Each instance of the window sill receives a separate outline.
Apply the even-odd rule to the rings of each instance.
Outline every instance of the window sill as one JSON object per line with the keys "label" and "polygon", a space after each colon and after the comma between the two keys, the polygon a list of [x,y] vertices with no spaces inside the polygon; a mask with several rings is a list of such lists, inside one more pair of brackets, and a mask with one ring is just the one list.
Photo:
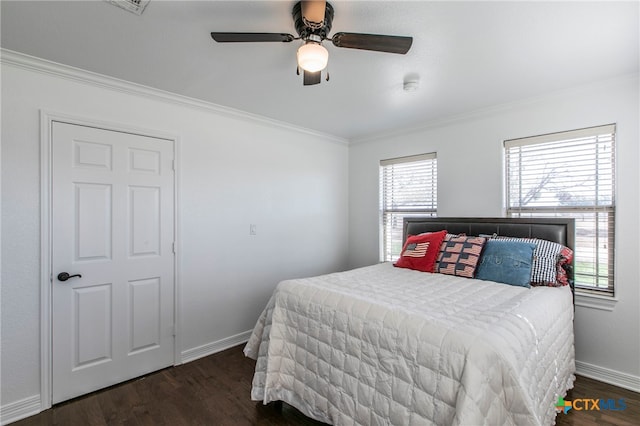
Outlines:
{"label": "window sill", "polygon": [[575,298],[575,305],[577,306],[608,311],[613,311],[618,300],[614,297],[603,296],[590,294],[586,293],[581,293],[578,291],[576,291]]}

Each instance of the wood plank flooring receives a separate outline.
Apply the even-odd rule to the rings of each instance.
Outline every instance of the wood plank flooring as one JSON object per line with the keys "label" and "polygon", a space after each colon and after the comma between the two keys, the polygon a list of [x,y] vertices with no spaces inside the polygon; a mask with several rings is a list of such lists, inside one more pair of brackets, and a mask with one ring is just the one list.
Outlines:
{"label": "wood plank flooring", "polygon": [[[274,404],[265,405],[251,401],[249,394],[255,362],[242,354],[242,345],[180,366],[170,368],[60,404],[35,416],[13,423],[14,426],[77,425],[124,425],[128,426],[147,425],[213,425],[217,426],[272,425],[322,425],[305,417],[296,410],[286,405],[280,409]],[[612,425],[623,426],[640,424],[640,394],[579,376],[574,388],[565,399],[591,398],[624,399],[627,406],[625,411],[584,411],[570,410],[568,414],[559,414],[556,419],[559,426],[601,426]]]}

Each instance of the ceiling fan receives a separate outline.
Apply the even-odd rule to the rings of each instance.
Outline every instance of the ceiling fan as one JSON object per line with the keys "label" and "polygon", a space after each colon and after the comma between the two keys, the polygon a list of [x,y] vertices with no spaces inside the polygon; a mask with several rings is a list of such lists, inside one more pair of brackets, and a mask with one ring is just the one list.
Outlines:
{"label": "ceiling fan", "polygon": [[[291,42],[295,40],[301,40],[305,43],[297,50],[298,75],[302,68],[304,85],[314,85],[321,83],[321,73],[328,63],[328,52],[322,44],[323,40],[329,40],[337,47],[402,54],[406,54],[412,45],[413,37],[370,34],[339,32],[330,37],[328,35],[331,28],[334,15],[334,10],[331,4],[325,1],[309,0],[297,2],[294,6],[292,12],[294,22],[298,37],[285,33],[226,32],[211,32],[212,38],[217,42],[225,43],[230,42]],[[325,79],[329,80],[328,72]]]}

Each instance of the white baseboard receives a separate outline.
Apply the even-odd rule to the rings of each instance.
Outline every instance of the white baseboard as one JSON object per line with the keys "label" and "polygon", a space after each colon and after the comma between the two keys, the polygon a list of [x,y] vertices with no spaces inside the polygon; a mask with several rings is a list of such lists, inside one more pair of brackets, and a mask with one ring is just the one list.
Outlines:
{"label": "white baseboard", "polygon": [[576,374],[604,382],[612,385],[631,390],[636,392],[640,392],[640,377],[610,369],[587,363],[586,362],[576,361]]}
{"label": "white baseboard", "polygon": [[5,405],[0,408],[0,424],[5,425],[22,419],[39,413],[42,411],[41,400],[40,395],[34,395]]}
{"label": "white baseboard", "polygon": [[[42,408],[40,395],[35,395],[24,399],[9,403],[0,407],[0,425],[5,425],[42,412]],[[181,362],[186,363],[224,350],[246,342],[250,337],[252,329],[223,339],[181,352]]]}
{"label": "white baseboard", "polygon": [[249,330],[226,338],[197,347],[183,351],[181,354],[181,360],[183,364],[224,350],[243,343],[247,342],[253,330]]}

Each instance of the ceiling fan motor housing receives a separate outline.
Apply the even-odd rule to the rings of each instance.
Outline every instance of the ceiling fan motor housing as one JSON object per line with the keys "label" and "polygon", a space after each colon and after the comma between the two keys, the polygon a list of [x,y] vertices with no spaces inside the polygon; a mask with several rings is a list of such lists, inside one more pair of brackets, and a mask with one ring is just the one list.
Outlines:
{"label": "ceiling fan motor housing", "polygon": [[303,18],[302,11],[302,2],[297,2],[294,6],[292,12],[296,30],[301,39],[306,41],[310,35],[317,35],[323,40],[327,38],[328,33],[330,32],[334,15],[334,10],[331,4],[327,2],[325,12],[324,22],[322,26],[318,28],[313,28],[308,25]]}

